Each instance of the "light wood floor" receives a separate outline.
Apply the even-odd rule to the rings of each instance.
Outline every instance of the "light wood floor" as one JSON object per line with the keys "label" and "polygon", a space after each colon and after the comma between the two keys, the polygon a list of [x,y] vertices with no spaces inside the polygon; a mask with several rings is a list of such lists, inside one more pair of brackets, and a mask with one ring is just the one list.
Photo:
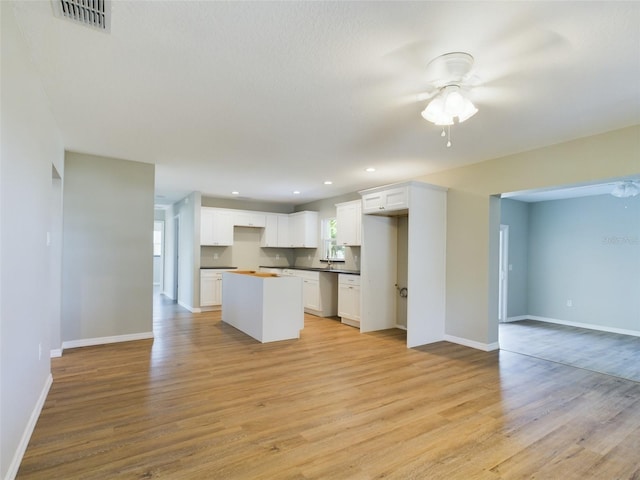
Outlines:
{"label": "light wood floor", "polygon": [[630,381],[509,352],[484,352],[443,342],[416,349],[406,349],[402,331],[365,334],[331,320],[307,316],[302,339],[262,345],[221,322],[219,313],[192,314],[172,308],[155,318],[155,339],[64,351],[64,357],[52,360],[54,382],[19,471],[18,479],[376,479],[640,479],[640,384]]}
{"label": "light wood floor", "polygon": [[640,337],[593,330],[531,320],[503,323],[499,325],[499,341],[501,349],[544,359],[640,382]]}

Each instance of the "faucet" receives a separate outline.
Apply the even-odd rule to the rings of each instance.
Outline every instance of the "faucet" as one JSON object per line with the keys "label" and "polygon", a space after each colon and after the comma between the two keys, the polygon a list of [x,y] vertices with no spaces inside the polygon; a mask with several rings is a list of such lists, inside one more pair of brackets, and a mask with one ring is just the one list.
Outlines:
{"label": "faucet", "polygon": [[327,263],[327,267],[325,268],[330,269],[331,269],[332,265],[331,260],[327,254],[327,260],[326,258]]}

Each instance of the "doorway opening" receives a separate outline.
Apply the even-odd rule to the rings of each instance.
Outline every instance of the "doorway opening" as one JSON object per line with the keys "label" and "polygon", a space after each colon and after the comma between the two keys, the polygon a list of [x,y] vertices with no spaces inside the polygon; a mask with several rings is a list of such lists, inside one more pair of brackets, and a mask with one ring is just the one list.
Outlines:
{"label": "doorway opening", "polygon": [[153,278],[154,294],[157,294],[163,291],[164,285],[164,221],[154,221],[153,242]]}
{"label": "doorway opening", "polygon": [[500,227],[492,230],[492,244],[498,257],[492,260],[497,283],[492,300],[497,307],[496,336],[500,349],[634,380],[640,381],[640,300],[633,292],[640,290],[640,257],[636,254],[640,236],[640,197],[620,198],[612,193],[621,179],[595,185],[570,186],[553,189],[502,194],[499,206]]}

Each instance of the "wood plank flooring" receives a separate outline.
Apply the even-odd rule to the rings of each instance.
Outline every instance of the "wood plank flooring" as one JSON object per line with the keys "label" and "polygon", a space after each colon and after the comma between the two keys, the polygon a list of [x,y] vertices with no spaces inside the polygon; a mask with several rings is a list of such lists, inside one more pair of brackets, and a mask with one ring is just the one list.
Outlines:
{"label": "wood plank flooring", "polygon": [[501,349],[532,356],[577,367],[583,368],[640,382],[640,337],[593,330],[532,320],[515,321],[499,324],[499,340]]}
{"label": "wood plank flooring", "polygon": [[262,345],[220,321],[220,312],[192,314],[172,306],[158,310],[154,328],[156,339],[67,350],[61,358],[52,359],[54,382],[19,471],[18,479],[431,479],[640,479],[640,383],[508,352],[484,352],[444,342],[407,350],[403,331],[396,330],[364,334],[339,322],[307,315],[301,339]]}

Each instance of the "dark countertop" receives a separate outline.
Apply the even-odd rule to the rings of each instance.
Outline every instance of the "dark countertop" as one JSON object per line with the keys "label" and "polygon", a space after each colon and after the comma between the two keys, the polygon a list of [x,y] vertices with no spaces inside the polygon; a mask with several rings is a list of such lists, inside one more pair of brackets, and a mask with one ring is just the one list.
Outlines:
{"label": "dark countertop", "polygon": [[360,275],[360,271],[354,270],[350,270],[338,268],[332,268],[330,269],[326,267],[321,268],[317,267],[312,267],[284,266],[272,266],[260,265],[259,268],[273,268],[286,269],[299,270],[312,271],[332,273],[345,274]]}
{"label": "dark countertop", "polygon": [[225,266],[218,266],[214,267],[200,267],[201,271],[203,269],[225,269],[229,270],[233,269],[237,269],[237,267]]}

